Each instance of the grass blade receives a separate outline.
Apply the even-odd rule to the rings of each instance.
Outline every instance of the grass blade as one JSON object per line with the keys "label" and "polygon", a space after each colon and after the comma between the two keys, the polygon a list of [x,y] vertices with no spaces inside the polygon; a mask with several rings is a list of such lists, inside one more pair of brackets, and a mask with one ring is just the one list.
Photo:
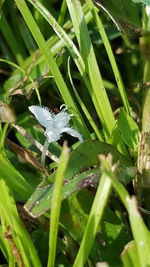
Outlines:
{"label": "grass blade", "polygon": [[132,232],[135,242],[141,267],[148,266],[149,266],[150,262],[150,253],[149,255],[150,247],[150,233],[147,228],[138,210],[137,203],[135,197],[130,197],[127,190],[126,189],[118,180],[115,175],[115,166],[112,166],[111,160],[111,156],[106,159],[105,157],[105,161],[101,159],[101,163],[103,167],[103,171],[107,174],[109,178],[112,182],[113,187],[114,187],[121,199],[124,205],[127,210],[129,215],[129,219]]}
{"label": "grass blade", "polygon": [[93,203],[85,230],[84,234],[78,253],[74,263],[73,267],[84,266],[85,262],[86,262],[91,249],[100,223],[101,222],[105,206],[106,206],[109,195],[111,188],[111,180],[107,178],[107,177],[104,172],[101,178]]}
{"label": "grass blade", "polygon": [[41,51],[45,57],[49,67],[54,77],[59,90],[65,103],[70,111],[74,114],[73,121],[74,121],[76,125],[78,130],[84,135],[84,138],[90,138],[89,132],[78,109],[77,108],[76,104],[73,99],[69,91],[61,74],[56,63],[56,61],[53,57],[51,52],[48,47],[33,17],[24,0],[16,0],[16,3],[26,22],[31,32],[39,47]]}
{"label": "grass blade", "polygon": [[[0,179],[0,194],[1,198],[0,205],[0,212],[2,220],[4,224],[3,224],[5,231],[5,236],[7,233],[8,237],[8,241],[11,240],[10,245],[12,252],[16,252],[15,256],[18,263],[21,266],[25,266],[30,267],[31,265],[35,267],[38,266],[40,267],[41,265],[40,261],[33,243],[28,233],[21,222],[18,214],[13,196],[11,191],[8,187],[5,181],[1,176]],[[11,256],[11,260],[13,261],[13,259]]]}
{"label": "grass blade", "polygon": [[[7,21],[5,17],[3,16],[5,15],[2,15],[0,21],[0,29],[6,40],[8,45],[10,48],[12,52],[14,57],[20,66],[24,61],[24,58],[22,57],[22,53],[15,37],[12,30]],[[10,41],[11,39],[11,43]]]}
{"label": "grass blade", "polygon": [[61,203],[61,197],[63,182],[63,180],[67,165],[69,158],[69,150],[66,145],[65,143],[60,157],[60,161],[59,166],[56,173],[55,182],[52,197],[52,203],[50,217],[50,224],[49,243],[49,252],[48,265],[46,266],[50,267],[55,266],[55,258],[56,252],[57,236],[58,230],[59,218]]}
{"label": "grass blade", "polygon": [[76,35],[79,45],[81,54],[83,58],[85,66],[86,71],[90,79],[90,80],[92,87],[92,91],[88,93],[90,93],[91,97],[95,99],[94,102],[95,107],[99,116],[101,120],[106,139],[110,136],[113,130],[115,122],[114,116],[107,96],[103,83],[100,71],[98,67],[92,44],[90,39],[89,34],[83,13],[80,1],[76,0],[73,1],[67,0],[67,3],[70,14]]}
{"label": "grass blade", "polygon": [[112,68],[117,85],[122,99],[122,101],[126,110],[127,114],[130,115],[130,108],[128,100],[124,86],[121,75],[120,74],[112,49],[109,41],[107,36],[100,18],[97,13],[95,8],[94,7],[92,0],[88,0],[90,9],[99,32],[104,44],[109,60],[112,67]]}

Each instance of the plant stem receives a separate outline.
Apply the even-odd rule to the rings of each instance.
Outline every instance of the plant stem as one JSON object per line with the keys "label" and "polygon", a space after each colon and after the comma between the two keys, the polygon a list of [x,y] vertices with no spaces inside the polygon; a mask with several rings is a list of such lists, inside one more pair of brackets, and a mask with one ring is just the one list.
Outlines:
{"label": "plant stem", "polygon": [[[145,131],[150,132],[150,87],[149,87],[145,89],[144,87],[143,92],[143,103],[142,120],[142,131]],[[143,83],[149,82],[150,78],[150,59],[147,59],[145,63],[144,72],[144,74]]]}
{"label": "plant stem", "polygon": [[[149,194],[150,192],[150,166],[149,162],[150,146],[150,99],[150,87],[146,87],[146,88],[147,89],[143,88],[143,100],[142,121],[142,136],[145,136],[143,143],[143,147],[141,142],[142,157],[141,160],[142,161],[141,180],[141,195],[142,193],[144,207],[149,210],[150,204]],[[142,50],[144,57],[145,64],[144,68],[143,83],[145,83],[149,82],[150,78],[150,33],[147,33],[141,37],[140,42]],[[150,227],[150,220],[148,216],[147,219],[147,223]]]}
{"label": "plant stem", "polygon": [[42,154],[41,157],[41,164],[44,168],[45,166],[45,160],[46,154],[49,144],[49,140],[50,139],[46,138],[43,148]]}

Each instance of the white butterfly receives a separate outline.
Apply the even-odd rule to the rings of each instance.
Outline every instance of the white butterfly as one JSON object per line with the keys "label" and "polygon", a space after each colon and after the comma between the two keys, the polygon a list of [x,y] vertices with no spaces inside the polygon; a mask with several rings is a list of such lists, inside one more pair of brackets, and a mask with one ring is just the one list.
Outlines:
{"label": "white butterfly", "polygon": [[34,106],[29,106],[29,110],[31,111],[42,126],[46,128],[45,133],[43,133],[47,136],[48,140],[49,143],[58,141],[61,137],[64,132],[69,134],[74,137],[78,138],[81,143],[83,140],[81,134],[79,133],[75,130],[69,127],[69,122],[72,115],[68,114],[65,104],[60,107],[60,110],[64,105],[65,107],[65,108],[60,111],[60,112],[56,114],[51,111],[47,108],[41,108],[43,107],[32,105]]}

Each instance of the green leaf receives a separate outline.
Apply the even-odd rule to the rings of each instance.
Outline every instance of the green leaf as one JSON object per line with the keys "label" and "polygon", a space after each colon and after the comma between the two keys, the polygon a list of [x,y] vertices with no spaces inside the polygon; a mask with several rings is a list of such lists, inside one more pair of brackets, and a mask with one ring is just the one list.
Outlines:
{"label": "green leaf", "polygon": [[[138,210],[137,202],[135,197],[133,197],[126,199],[126,200],[128,207],[129,219],[132,232],[135,242],[137,250],[137,253],[139,257],[139,262],[141,267],[148,266],[150,266],[150,253],[149,255],[150,247],[150,233],[147,227],[144,222],[142,217]],[[137,230],[138,228],[138,232]]]}
{"label": "green leaf", "polygon": [[19,198],[21,201],[28,199],[33,190],[32,186],[25,180],[23,176],[19,173],[5,156],[1,153],[0,156],[0,177],[6,181],[6,182]]}
{"label": "green leaf", "polygon": [[126,145],[130,147],[129,148],[135,152],[137,152],[137,148],[139,140],[139,133],[140,135],[139,129],[137,125],[133,119],[128,115],[126,113],[123,108],[120,111],[118,122],[118,126],[121,133],[121,136]]}
{"label": "green leaf", "polygon": [[[25,227],[21,221],[20,216],[19,216],[15,202],[11,188],[8,186],[8,182],[2,177],[0,177],[0,194],[1,198],[0,205],[0,213],[1,221],[2,225],[3,237],[9,239],[10,235],[9,231],[11,231],[11,238],[13,246],[13,249],[18,250],[21,257],[15,257],[16,254],[13,253],[12,246],[9,253],[9,262],[12,262],[14,256],[14,262],[18,262],[18,265],[27,266],[33,266],[33,267],[37,266],[41,267],[41,264],[32,240],[30,236]],[[30,257],[28,257],[29,253],[31,253]],[[10,255],[11,253],[11,257],[10,259]]]}
{"label": "green leaf", "polygon": [[141,3],[147,5],[149,5],[150,7],[150,0],[132,0],[132,2],[137,3]]}
{"label": "green leaf", "polygon": [[139,258],[137,252],[135,241],[134,242],[133,240],[126,244],[126,246],[124,248],[123,252],[121,254],[121,259],[123,263],[123,266],[126,267],[139,267],[141,266],[139,262]]}
{"label": "green leaf", "polygon": [[[70,195],[78,191],[82,188],[87,187],[92,184],[98,184],[101,174],[98,167],[91,170],[85,170],[97,165],[99,166],[99,161],[98,157],[99,153],[107,155],[108,153],[112,153],[114,163],[119,161],[118,174],[119,179],[126,184],[134,177],[136,172],[136,168],[132,166],[130,162],[120,153],[112,146],[108,144],[97,141],[86,141],[78,146],[77,149],[72,152],[65,175],[65,179],[66,183],[64,185],[62,191],[62,199],[66,198]],[[25,205],[25,208],[32,216],[37,217],[42,214],[46,211],[51,208],[51,199],[53,188],[52,184],[44,184],[42,183],[34,192],[30,198]],[[52,182],[55,178],[55,172],[49,178]],[[68,182],[71,178],[72,180]]]}
{"label": "green leaf", "polygon": [[139,19],[136,5],[130,0],[104,0],[106,1],[98,0],[94,0],[94,2],[106,12],[121,31],[128,34],[133,37],[139,35],[139,34],[141,30],[140,20]]}
{"label": "green leaf", "polygon": [[0,14],[1,16],[1,12],[4,2],[6,1],[4,0],[0,0]]}
{"label": "green leaf", "polygon": [[[89,257],[92,262],[96,262],[100,260],[108,262],[112,266],[119,266],[120,262],[119,255],[123,249],[124,245],[130,240],[130,237],[125,226],[122,222],[120,218],[107,206],[104,211],[102,223],[99,228],[97,234],[94,244]],[[66,230],[73,238],[78,244],[80,244],[84,233],[88,218],[90,212],[94,197],[92,190],[82,189],[81,191],[71,196],[67,199],[62,202],[62,206],[60,220]]]}
{"label": "green leaf", "polygon": [[126,189],[118,180],[115,173],[115,169],[113,172],[111,157],[104,159],[104,156],[101,161],[102,167],[103,165],[103,170],[111,180],[113,186],[117,192],[123,203],[128,212],[129,216],[130,225],[132,232],[133,237],[135,241],[137,252],[139,258],[139,262],[141,267],[148,266],[150,265],[150,253],[149,255],[150,247],[150,233],[147,227],[144,222],[142,217],[138,209],[137,201],[135,197],[135,196],[130,197],[127,190]]}
{"label": "green leaf", "polygon": [[[109,40],[113,40],[119,37],[120,37],[121,33],[117,30],[115,26],[105,25],[104,24],[104,28],[106,32],[107,36]],[[89,30],[89,31],[92,43],[99,45],[104,43],[103,42],[103,41],[99,34],[98,29],[95,27]]]}

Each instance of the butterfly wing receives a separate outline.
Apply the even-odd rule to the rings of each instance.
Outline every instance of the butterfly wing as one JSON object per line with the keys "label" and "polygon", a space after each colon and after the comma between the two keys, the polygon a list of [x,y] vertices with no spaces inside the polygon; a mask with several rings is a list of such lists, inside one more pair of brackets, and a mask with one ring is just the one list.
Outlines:
{"label": "butterfly wing", "polygon": [[46,128],[51,124],[49,123],[53,121],[53,116],[52,111],[51,113],[48,109],[44,108],[41,108],[43,107],[32,105],[34,106],[29,106],[29,109],[33,114],[36,118],[40,124]]}

